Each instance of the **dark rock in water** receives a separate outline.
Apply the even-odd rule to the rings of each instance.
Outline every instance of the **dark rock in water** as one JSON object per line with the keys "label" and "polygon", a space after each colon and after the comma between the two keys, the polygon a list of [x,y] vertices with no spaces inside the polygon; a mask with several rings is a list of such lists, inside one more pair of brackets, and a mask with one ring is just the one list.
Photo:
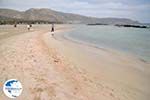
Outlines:
{"label": "dark rock in water", "polygon": [[140,28],[149,28],[147,26],[141,25],[120,25],[116,24],[115,26],[122,27],[127,27]]}

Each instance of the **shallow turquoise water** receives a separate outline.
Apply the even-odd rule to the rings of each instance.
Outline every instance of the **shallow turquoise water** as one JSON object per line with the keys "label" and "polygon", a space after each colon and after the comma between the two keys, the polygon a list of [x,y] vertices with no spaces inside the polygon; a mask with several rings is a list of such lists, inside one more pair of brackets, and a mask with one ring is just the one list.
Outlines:
{"label": "shallow turquoise water", "polygon": [[68,37],[70,37],[76,40],[79,40],[84,42],[89,43],[101,48],[110,48],[120,50],[127,53],[131,53],[131,54],[135,55],[141,59],[145,60],[146,61],[150,61],[150,29],[131,28],[120,27],[112,26],[93,26],[81,25],[77,25],[74,30],[65,34]]}

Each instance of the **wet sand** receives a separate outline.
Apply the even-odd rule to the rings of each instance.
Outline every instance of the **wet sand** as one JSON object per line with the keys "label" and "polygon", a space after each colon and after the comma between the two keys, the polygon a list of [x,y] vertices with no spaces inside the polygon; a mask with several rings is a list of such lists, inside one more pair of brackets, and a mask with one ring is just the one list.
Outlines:
{"label": "wet sand", "polygon": [[[150,96],[150,86],[149,88],[150,80],[149,81],[150,73],[150,67],[149,63],[142,62],[138,59],[133,57],[114,50],[99,49],[86,45],[76,43],[64,38],[63,35],[64,32],[70,31],[71,27],[67,25],[58,25],[54,37],[51,36],[50,30],[48,25],[41,26],[36,26],[28,32],[24,26],[20,26],[23,27],[15,29],[10,26],[0,26],[0,74],[0,83],[4,83],[8,79],[14,78],[19,80],[23,86],[23,91],[21,95],[16,100],[149,100]],[[5,96],[2,90],[2,86],[0,86],[0,100],[8,100],[8,97]]]}

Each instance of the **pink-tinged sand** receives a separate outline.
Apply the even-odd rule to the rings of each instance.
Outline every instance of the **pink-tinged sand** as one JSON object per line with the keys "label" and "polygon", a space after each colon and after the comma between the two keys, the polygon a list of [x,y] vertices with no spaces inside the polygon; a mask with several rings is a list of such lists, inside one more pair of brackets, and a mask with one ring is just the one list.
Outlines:
{"label": "pink-tinged sand", "polygon": [[[72,28],[68,25],[56,25],[57,28],[54,37],[51,36],[50,29],[50,25],[37,26],[38,25],[33,27],[31,31],[27,32],[25,26],[21,26],[16,29],[12,27],[8,26],[3,26],[0,30],[0,48],[0,82],[3,83],[8,79],[14,78],[19,80],[23,86],[23,91],[21,95],[16,100],[149,100],[150,96],[150,79],[149,81],[150,73],[150,64],[141,61],[133,56],[122,53],[121,52],[109,49],[99,49],[86,45],[73,42],[67,39],[63,38],[63,33],[68,31]],[[0,100],[10,100],[5,95],[2,90],[2,86],[0,86]],[[3,28],[7,28],[6,30]]]}

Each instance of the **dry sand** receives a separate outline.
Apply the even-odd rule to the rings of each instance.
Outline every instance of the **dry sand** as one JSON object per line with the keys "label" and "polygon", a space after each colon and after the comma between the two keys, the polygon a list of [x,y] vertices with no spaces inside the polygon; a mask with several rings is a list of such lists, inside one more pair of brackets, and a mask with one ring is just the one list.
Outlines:
{"label": "dry sand", "polygon": [[23,91],[21,95],[16,100],[149,100],[150,96],[150,86],[149,88],[150,80],[149,81],[150,74],[150,67],[149,63],[142,62],[138,59],[126,54],[121,53],[114,50],[99,49],[88,46],[89,45],[78,44],[63,38],[62,33],[69,31],[70,27],[67,25],[58,25],[57,31],[55,33],[55,37],[52,37],[49,31],[50,26],[46,25],[38,26],[34,26],[30,32],[27,31],[25,26],[20,26],[15,29],[11,26],[0,26],[0,100],[10,100],[5,95],[2,90],[2,84],[8,79],[14,78],[19,80],[23,86]]}

